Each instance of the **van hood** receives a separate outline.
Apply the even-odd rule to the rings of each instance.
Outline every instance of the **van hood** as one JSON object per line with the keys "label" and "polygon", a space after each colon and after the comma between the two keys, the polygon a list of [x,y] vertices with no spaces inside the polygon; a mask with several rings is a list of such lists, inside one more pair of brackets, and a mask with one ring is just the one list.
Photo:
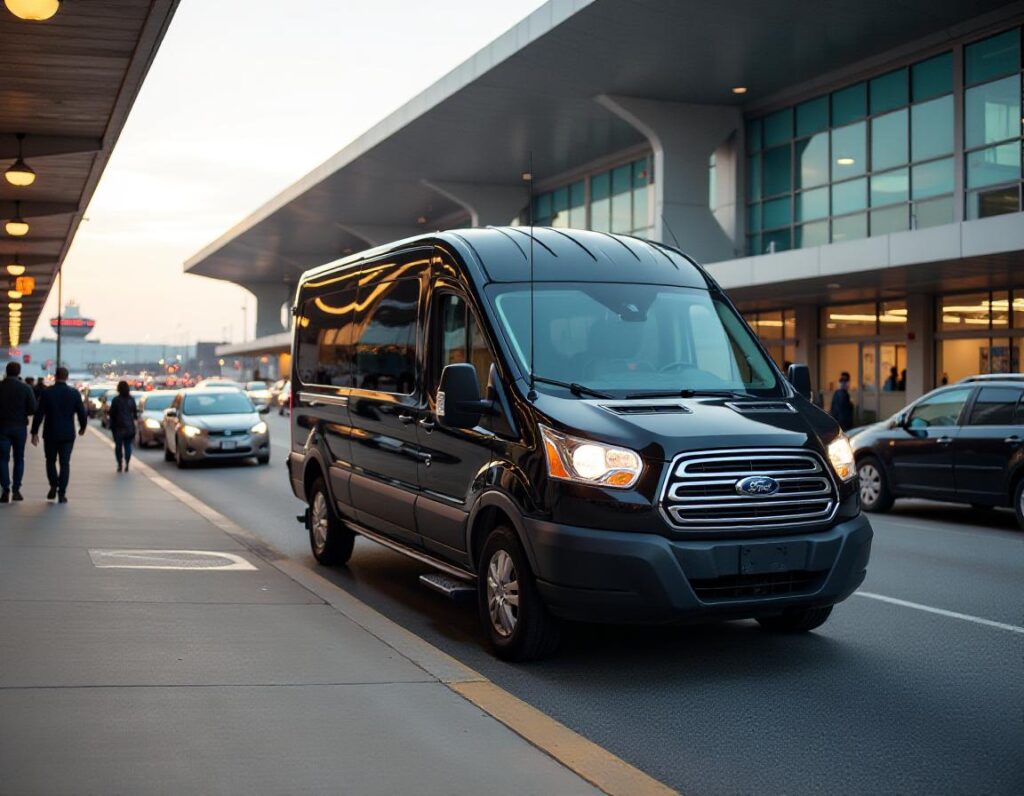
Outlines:
{"label": "van hood", "polygon": [[183,422],[187,423],[208,431],[216,431],[235,430],[248,432],[250,428],[260,421],[258,413],[251,412],[247,413],[240,413],[217,415],[188,415],[183,418]]}
{"label": "van hood", "polygon": [[612,399],[565,398],[541,394],[535,403],[537,408],[552,419],[559,430],[587,438],[632,449],[648,460],[669,461],[681,453],[696,450],[755,447],[812,448],[821,451],[839,432],[839,427],[831,417],[805,400],[794,398],[724,398],[720,397],[622,400]]}

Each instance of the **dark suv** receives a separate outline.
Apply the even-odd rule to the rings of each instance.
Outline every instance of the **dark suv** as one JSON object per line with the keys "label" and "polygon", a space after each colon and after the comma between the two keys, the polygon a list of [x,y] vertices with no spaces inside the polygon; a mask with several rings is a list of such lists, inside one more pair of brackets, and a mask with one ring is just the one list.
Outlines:
{"label": "dark suv", "polygon": [[861,430],[852,439],[858,469],[862,504],[867,511],[887,511],[898,497],[921,497],[969,504],[980,507],[1014,506],[1019,524],[1024,529],[1024,382],[1018,373],[1006,376],[962,380],[959,384],[942,387],[923,396],[890,419]]}
{"label": "dark suv", "polygon": [[786,381],[713,278],[676,249],[625,236],[557,229],[486,228],[413,238],[310,271],[300,281],[294,308],[292,449],[287,463],[293,492],[310,506],[305,515],[314,556],[324,564],[347,562],[356,533],[391,547],[476,590],[481,619],[496,652],[507,659],[534,658],[554,648],[560,618],[600,622],[754,618],[770,631],[808,631],[820,625],[864,580],[873,532],[860,509],[852,449],[833,419],[810,403],[807,368],[795,365]]}

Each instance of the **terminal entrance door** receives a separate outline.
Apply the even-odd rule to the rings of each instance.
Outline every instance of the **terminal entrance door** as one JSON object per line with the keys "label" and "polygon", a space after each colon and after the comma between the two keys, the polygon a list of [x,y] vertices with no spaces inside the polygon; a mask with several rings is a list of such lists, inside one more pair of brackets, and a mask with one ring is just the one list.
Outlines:
{"label": "terminal entrance door", "polygon": [[[905,405],[906,346],[902,343],[870,341],[858,342],[828,343],[821,347],[820,376],[822,405],[828,412],[841,372],[850,373],[850,392],[854,407],[854,421],[856,425],[872,423],[890,416]],[[896,368],[895,377],[891,371]]]}

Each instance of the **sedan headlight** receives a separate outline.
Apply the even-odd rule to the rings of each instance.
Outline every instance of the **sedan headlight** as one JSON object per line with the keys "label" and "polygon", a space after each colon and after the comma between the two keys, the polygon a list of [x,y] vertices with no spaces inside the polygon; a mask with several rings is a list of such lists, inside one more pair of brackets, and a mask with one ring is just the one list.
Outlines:
{"label": "sedan headlight", "polygon": [[265,421],[260,421],[250,428],[250,433],[257,434],[266,434],[268,427]]}
{"label": "sedan headlight", "polygon": [[146,418],[144,421],[144,426],[148,429],[152,430],[156,430],[160,428],[161,424],[156,420],[152,418]]}
{"label": "sedan headlight", "polygon": [[186,437],[192,438],[197,436],[203,432],[200,428],[190,425],[182,425],[182,431]]}
{"label": "sedan headlight", "polygon": [[632,487],[637,481],[643,469],[642,461],[636,452],[558,433],[544,426],[540,426],[546,457],[549,477],[586,484],[625,488]]}
{"label": "sedan headlight", "polygon": [[856,473],[853,450],[848,439],[842,432],[827,448],[828,457],[834,471],[839,478],[844,481],[850,480]]}

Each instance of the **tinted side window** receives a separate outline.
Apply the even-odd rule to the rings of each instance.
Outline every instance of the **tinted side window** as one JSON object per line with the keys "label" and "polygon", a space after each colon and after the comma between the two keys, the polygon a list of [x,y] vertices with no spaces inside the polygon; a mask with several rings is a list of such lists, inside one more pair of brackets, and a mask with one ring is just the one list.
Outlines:
{"label": "tinted side window", "polygon": [[435,360],[436,366],[433,370],[433,387],[439,383],[441,372],[446,365],[467,362],[473,365],[476,372],[481,392],[486,390],[491,366],[493,359],[489,350],[482,330],[477,319],[462,297],[448,293],[440,296],[437,305],[435,335],[438,354]]}
{"label": "tinted side window", "polygon": [[416,337],[420,283],[420,279],[403,279],[397,281],[367,284],[361,288],[360,304],[364,305],[357,325],[355,337],[355,386],[365,389],[409,395],[415,388],[416,356]]}
{"label": "tinted side window", "polygon": [[946,391],[925,399],[915,407],[912,413],[909,424],[911,428],[921,429],[936,426],[954,426],[971,391],[971,387],[965,387]]}
{"label": "tinted side window", "polygon": [[297,350],[297,373],[302,383],[335,386],[351,386],[352,338],[356,306],[356,289],[345,289],[313,298],[302,303],[300,313],[296,320]]}
{"label": "tinted side window", "polygon": [[1021,422],[1024,418],[1015,418],[1015,410],[1021,395],[1021,390],[1008,387],[982,387],[972,409],[969,422],[970,425],[1010,425]]}

